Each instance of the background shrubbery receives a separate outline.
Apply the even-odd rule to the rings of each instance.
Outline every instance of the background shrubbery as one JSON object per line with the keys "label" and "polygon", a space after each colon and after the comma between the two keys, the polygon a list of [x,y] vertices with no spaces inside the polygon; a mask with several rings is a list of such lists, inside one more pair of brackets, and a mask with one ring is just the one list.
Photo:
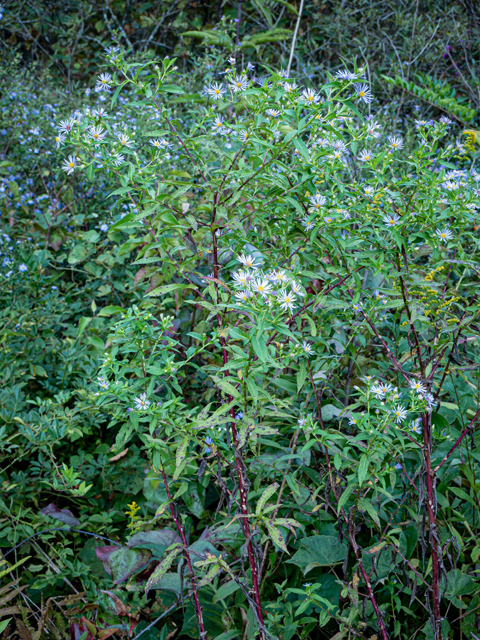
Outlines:
{"label": "background shrubbery", "polygon": [[[107,638],[109,634],[148,638],[199,637],[197,590],[207,637],[225,640],[266,634],[278,638],[471,637],[480,634],[478,472],[475,425],[478,414],[478,204],[479,14],[475,3],[267,2],[218,3],[168,2],[14,2],[3,5],[0,129],[1,286],[0,419],[2,473],[0,544],[5,557],[0,595],[3,637]],[[235,297],[240,254],[251,255],[266,278],[282,270],[297,287],[294,310],[272,317],[262,304],[244,309]],[[247,77],[268,78],[273,87],[257,82],[215,103],[203,89],[215,83],[228,84],[233,63],[238,75],[250,65]],[[358,103],[358,90],[332,79],[338,70],[362,68],[375,100]],[[273,70],[286,70],[300,8],[302,13],[289,77],[301,88],[291,104]],[[365,395],[369,375],[390,386],[374,405]],[[95,91],[100,72],[113,75],[111,92]],[[74,133],[56,143],[61,123],[74,118]],[[108,144],[91,145],[91,126],[106,132]],[[301,95],[304,87],[319,93],[312,111]],[[311,209],[316,191],[327,198],[318,217]],[[408,381],[421,383],[427,403],[409,392]],[[171,146],[160,155],[150,142],[165,139]],[[70,154],[77,164],[71,175],[61,169]],[[250,497],[244,509],[238,496],[242,481]],[[399,405],[410,413],[404,422],[393,416]],[[239,525],[247,512],[253,537]],[[120,135],[127,134],[132,145],[121,149]],[[145,586],[156,570],[157,579],[146,595]],[[379,126],[368,134],[369,113]],[[392,153],[391,135],[404,147]],[[371,153],[374,161],[361,162],[362,151]],[[121,51],[106,58],[106,47]],[[281,111],[265,117],[265,108]]]}

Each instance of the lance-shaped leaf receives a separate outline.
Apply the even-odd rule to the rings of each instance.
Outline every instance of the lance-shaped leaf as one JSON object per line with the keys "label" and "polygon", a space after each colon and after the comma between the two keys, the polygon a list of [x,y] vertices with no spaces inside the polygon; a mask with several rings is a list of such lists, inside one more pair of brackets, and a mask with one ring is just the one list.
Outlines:
{"label": "lance-shaped leaf", "polygon": [[256,507],[255,511],[256,515],[261,515],[263,509],[266,503],[270,497],[274,494],[278,487],[278,483],[276,482],[267,487],[264,491],[259,500]]}
{"label": "lance-shaped leaf", "polygon": [[177,469],[182,464],[185,458],[187,449],[188,447],[189,440],[189,436],[188,435],[183,438],[183,439],[179,445],[176,452],[176,463]]}
{"label": "lance-shaped leaf", "polygon": [[145,589],[145,592],[147,595],[149,591],[155,584],[159,582],[163,575],[168,571],[172,564],[175,559],[181,552],[183,548],[181,544],[177,543],[170,546],[165,557],[162,561],[161,561],[152,574],[147,582]]}
{"label": "lance-shaped leaf", "polygon": [[268,531],[269,536],[274,544],[278,546],[283,551],[289,554],[285,542],[284,538],[280,530],[276,527],[274,525],[273,521],[265,518],[263,520],[265,525]]}
{"label": "lance-shaped leaf", "polygon": [[295,527],[299,527],[301,528],[304,526],[292,518],[276,518],[273,524],[276,526],[282,526],[288,528],[295,536],[296,534]]}
{"label": "lance-shaped leaf", "polygon": [[222,566],[217,563],[210,568],[205,576],[198,582],[197,587],[199,588],[208,584],[213,581],[213,580],[222,570]]}
{"label": "lance-shaped leaf", "polygon": [[115,584],[121,584],[127,580],[134,574],[147,565],[151,558],[152,552],[148,549],[134,549],[120,548],[116,547],[112,552],[110,547],[101,547],[96,549],[96,553],[98,558],[103,561],[106,570],[111,576]]}

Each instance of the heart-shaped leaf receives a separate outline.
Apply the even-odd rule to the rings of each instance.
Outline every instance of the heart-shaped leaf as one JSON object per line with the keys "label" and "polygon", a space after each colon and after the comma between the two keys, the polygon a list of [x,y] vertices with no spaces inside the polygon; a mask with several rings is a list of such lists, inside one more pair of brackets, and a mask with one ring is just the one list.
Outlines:
{"label": "heart-shaped leaf", "polygon": [[124,582],[134,574],[147,565],[152,555],[151,551],[147,549],[129,549],[122,547],[110,547],[100,547],[96,549],[97,557],[102,560],[106,571],[112,577],[114,584],[120,584]]}

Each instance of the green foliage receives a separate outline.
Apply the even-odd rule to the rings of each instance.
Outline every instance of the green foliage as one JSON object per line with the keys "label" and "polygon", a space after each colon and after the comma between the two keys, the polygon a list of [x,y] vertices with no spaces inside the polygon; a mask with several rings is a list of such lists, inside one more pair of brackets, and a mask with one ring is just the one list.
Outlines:
{"label": "green foliage", "polygon": [[[467,144],[456,142],[448,119],[438,119],[438,109],[463,121],[476,117],[474,97],[454,74],[414,67],[400,84],[394,64],[385,81],[424,100],[428,113],[414,115],[423,124],[411,128],[402,117],[412,104],[387,100],[372,122],[361,68],[352,82],[334,76],[340,56],[363,45],[346,39],[348,6],[342,12],[307,2],[303,8],[302,28],[315,16],[315,29],[300,32],[293,67],[314,79],[317,89],[298,88],[275,69],[285,67],[299,8],[289,3],[242,2],[237,43],[236,6],[217,20],[190,14],[190,6],[171,22],[153,6],[83,3],[83,32],[77,12],[57,26],[50,59],[74,91],[51,88],[53,70],[32,69],[18,90],[16,64],[3,70],[0,130],[14,130],[1,138],[1,356],[0,437],[2,446],[1,550],[7,553],[0,568],[8,634],[66,638],[110,636],[291,639],[323,635],[336,638],[457,638],[478,633],[478,199],[474,129]],[[433,32],[421,6],[404,31],[391,32],[396,17],[383,21],[404,56],[411,62]],[[38,50],[27,51],[21,13],[16,3],[3,27],[25,56],[38,59]],[[111,73],[111,90],[84,94],[73,87],[90,71]],[[385,96],[377,39],[371,39],[371,82],[376,96]],[[154,47],[165,43],[182,56],[155,60],[147,44],[160,19],[165,28]],[[336,51],[329,60],[332,75],[308,62],[310,51]],[[106,64],[98,44],[112,36],[128,46],[110,52]],[[52,137],[60,122],[75,116],[57,148]],[[376,20],[362,7],[366,35]],[[247,68],[248,54],[270,67]],[[407,37],[412,24],[419,34],[411,47]]]}
{"label": "green foliage", "polygon": [[[438,107],[443,111],[451,115],[456,118],[461,122],[472,122],[477,116],[477,111],[460,102],[456,96],[456,90],[449,84],[433,78],[425,74],[415,74],[416,82],[407,80],[397,76],[394,78],[383,76],[384,80],[390,84],[401,88],[429,103]],[[462,102],[465,102],[464,97]]]}

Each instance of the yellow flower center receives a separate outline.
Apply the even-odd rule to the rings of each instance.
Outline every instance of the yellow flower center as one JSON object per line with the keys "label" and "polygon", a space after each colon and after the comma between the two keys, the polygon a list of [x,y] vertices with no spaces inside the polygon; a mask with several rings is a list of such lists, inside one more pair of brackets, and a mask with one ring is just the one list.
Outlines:
{"label": "yellow flower center", "polygon": [[364,91],[360,91],[359,93],[359,97],[363,97],[365,96],[365,92]]}

